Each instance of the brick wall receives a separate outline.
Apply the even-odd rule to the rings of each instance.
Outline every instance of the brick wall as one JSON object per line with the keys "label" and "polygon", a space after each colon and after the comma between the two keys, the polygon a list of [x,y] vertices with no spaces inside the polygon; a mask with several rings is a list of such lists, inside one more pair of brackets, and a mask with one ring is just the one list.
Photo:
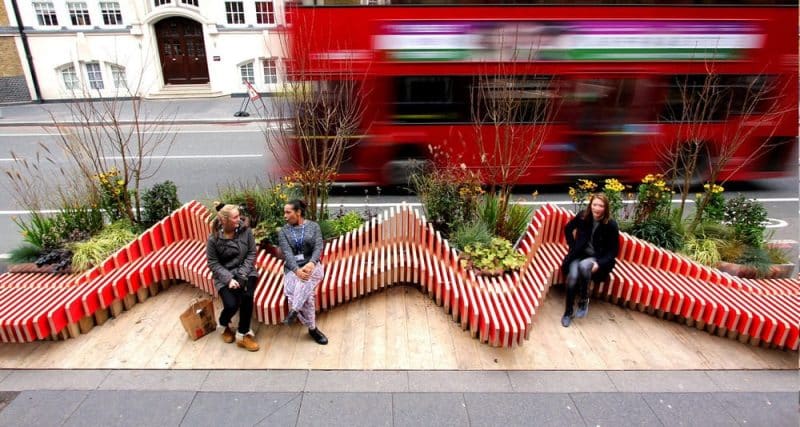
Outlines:
{"label": "brick wall", "polygon": [[13,13],[13,11],[7,11],[6,8],[5,3],[4,1],[0,1],[0,26],[7,26],[9,25],[9,21],[7,13]]}
{"label": "brick wall", "polygon": [[[30,101],[31,99],[23,72],[20,53],[17,48],[15,42],[15,37],[11,36],[2,36],[0,39],[0,103]],[[8,27],[10,22],[7,13],[14,13],[6,8],[5,2],[0,0],[0,27]]]}
{"label": "brick wall", "polygon": [[13,37],[0,37],[0,77],[19,76],[23,74],[22,67],[20,61],[20,55],[18,51]]}

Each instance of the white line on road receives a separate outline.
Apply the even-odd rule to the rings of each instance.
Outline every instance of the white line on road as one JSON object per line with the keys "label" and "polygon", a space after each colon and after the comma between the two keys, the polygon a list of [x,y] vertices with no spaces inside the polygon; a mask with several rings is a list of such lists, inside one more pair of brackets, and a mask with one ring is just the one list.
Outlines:
{"label": "white line on road", "polygon": [[[175,131],[145,131],[144,134],[161,134],[165,133],[186,134],[198,134],[231,133],[261,133],[262,129],[233,129],[229,130],[197,130]],[[57,136],[57,133],[26,133],[10,134],[0,133],[0,137],[30,137],[53,136]],[[278,129],[274,126],[270,126],[269,129]]]}
{"label": "white line on road", "polygon": [[[237,158],[260,158],[264,156],[263,154],[232,154],[228,155],[213,154],[209,155],[179,155],[157,156],[143,156],[144,159],[214,159]],[[107,156],[101,158],[108,160],[122,160],[122,156]]]}

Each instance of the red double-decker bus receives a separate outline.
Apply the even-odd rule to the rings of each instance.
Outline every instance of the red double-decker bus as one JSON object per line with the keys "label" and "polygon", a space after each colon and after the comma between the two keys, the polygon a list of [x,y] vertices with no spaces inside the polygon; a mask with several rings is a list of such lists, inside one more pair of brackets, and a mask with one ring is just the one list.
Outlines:
{"label": "red double-decker bus", "polygon": [[[798,128],[798,7],[788,5],[728,6],[612,6],[608,5],[452,6],[397,6],[299,7],[291,11],[292,60],[288,74],[322,81],[341,79],[344,74],[358,81],[364,107],[356,144],[350,149],[338,177],[338,181],[387,184],[402,183],[410,161],[430,160],[429,146],[460,155],[458,161],[475,170],[481,169],[471,113],[475,75],[500,70],[518,76],[534,76],[535,88],[520,88],[558,101],[557,112],[544,123],[519,121],[518,126],[549,126],[536,161],[521,178],[521,183],[542,184],[572,181],[576,176],[614,176],[631,182],[664,169],[664,160],[659,151],[665,142],[679,140],[688,125],[702,128],[703,144],[712,158],[725,143],[732,127],[753,127],[739,151],[732,157],[720,178],[750,180],[789,175],[796,156]],[[696,124],[683,113],[687,95],[698,94],[711,68],[717,77],[712,82],[727,94],[726,108],[705,116]],[[782,93],[769,93],[769,105],[758,105],[752,110],[737,104],[748,90],[764,84]],[[771,147],[755,158],[748,155],[764,145]]]}

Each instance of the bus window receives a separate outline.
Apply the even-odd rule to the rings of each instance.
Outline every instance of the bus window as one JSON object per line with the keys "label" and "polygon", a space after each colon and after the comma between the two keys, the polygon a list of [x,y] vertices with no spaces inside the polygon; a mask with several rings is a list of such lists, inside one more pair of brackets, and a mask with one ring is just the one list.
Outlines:
{"label": "bus window", "polygon": [[458,76],[404,76],[394,78],[393,83],[394,93],[392,118],[396,122],[407,123],[466,122],[470,120],[468,86],[470,78]]}
{"label": "bus window", "polygon": [[660,116],[660,122],[707,122],[727,120],[731,115],[751,114],[759,114],[764,112],[771,95],[771,77],[759,75],[721,75],[708,74],[700,75],[673,76],[669,81],[663,110]]}
{"label": "bus window", "polygon": [[499,77],[476,77],[471,89],[475,95],[472,99],[478,99],[480,103],[479,113],[484,123],[490,122],[493,115],[504,123],[530,123],[534,124],[549,123],[555,121],[561,98],[560,87],[551,76],[501,76]]}

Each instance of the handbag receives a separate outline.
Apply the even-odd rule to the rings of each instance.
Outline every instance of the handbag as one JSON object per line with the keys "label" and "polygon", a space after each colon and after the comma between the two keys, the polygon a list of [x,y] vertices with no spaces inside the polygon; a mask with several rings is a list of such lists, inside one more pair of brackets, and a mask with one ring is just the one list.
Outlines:
{"label": "handbag", "polygon": [[194,299],[189,307],[180,315],[180,320],[189,337],[194,341],[216,330],[217,324],[215,316],[213,303],[210,298]]}

